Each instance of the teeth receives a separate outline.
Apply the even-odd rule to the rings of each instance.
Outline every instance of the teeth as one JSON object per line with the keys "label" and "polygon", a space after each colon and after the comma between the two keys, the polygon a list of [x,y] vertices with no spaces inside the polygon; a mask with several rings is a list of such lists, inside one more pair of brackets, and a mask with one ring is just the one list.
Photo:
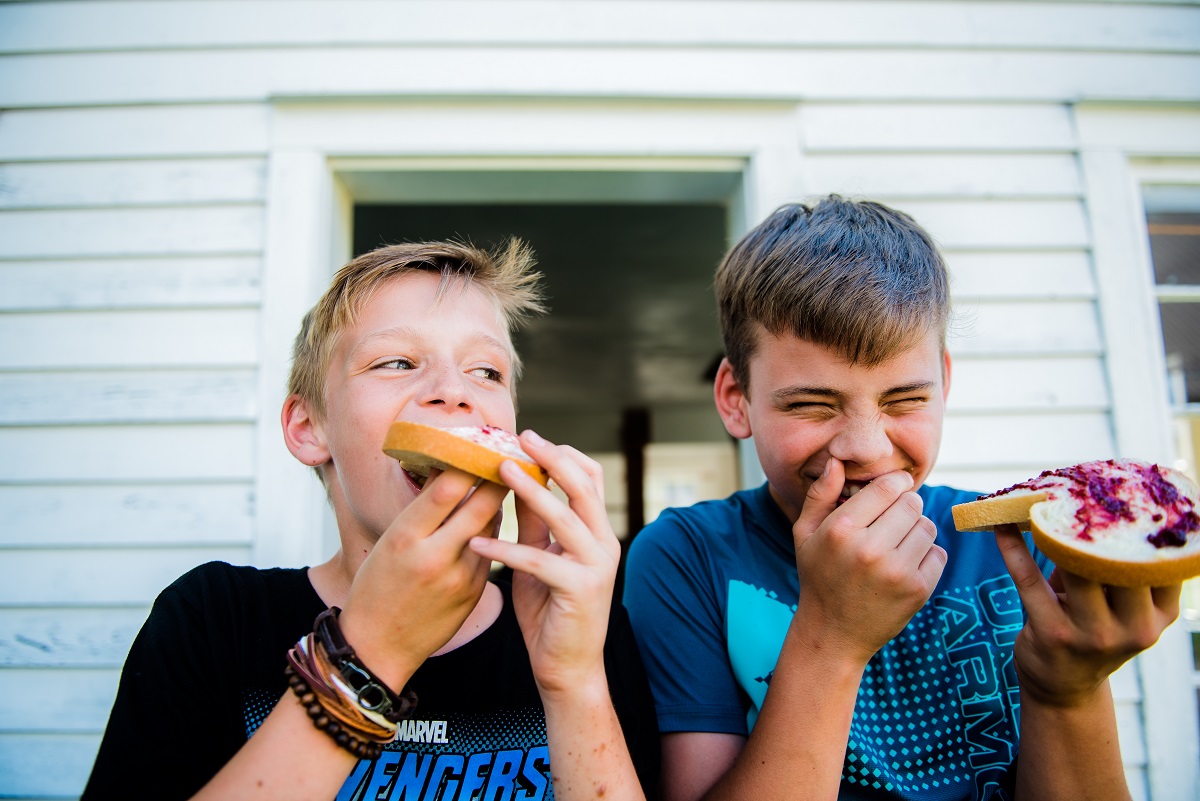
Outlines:
{"label": "teeth", "polygon": [[847,498],[851,497],[863,489],[863,485],[857,484],[849,484],[844,486],[841,495]]}

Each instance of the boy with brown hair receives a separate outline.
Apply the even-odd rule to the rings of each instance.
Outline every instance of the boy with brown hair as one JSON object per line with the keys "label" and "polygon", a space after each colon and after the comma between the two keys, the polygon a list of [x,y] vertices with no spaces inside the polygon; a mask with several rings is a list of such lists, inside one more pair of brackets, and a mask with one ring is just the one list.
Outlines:
{"label": "boy with brown hair", "polygon": [[[658,746],[650,699],[627,620],[611,596],[620,548],[606,519],[600,466],[568,446],[555,446],[526,431],[520,443],[566,494],[566,504],[509,461],[500,471],[517,496],[518,543],[496,540],[504,488],[451,469],[422,482],[381,451],[388,427],[398,419],[445,427],[490,425],[510,431],[515,427],[514,386],[520,365],[509,334],[521,319],[542,309],[529,251],[515,242],[494,255],[457,243],[399,244],[367,253],[344,266],[301,326],[282,420],[285,443],[295,457],[318,471],[336,516],[341,548],[330,560],[313,568],[264,570],[213,563],[196,568],[162,592],[131,651],[85,798],[590,798],[641,798],[639,782],[656,776]],[[512,587],[488,581],[492,559],[515,570]]]}
{"label": "boy with brown hair", "polygon": [[716,292],[727,353],[714,382],[717,409],[732,436],[753,439],[767,484],[720,500],[668,511],[638,535],[628,556],[625,596],[654,694],[662,733],[664,797],[677,801],[705,798],[872,799],[1128,799],[1108,678],[1118,666],[1153,643],[1178,613],[1179,588],[1108,588],[1053,568],[1012,526],[988,536],[955,532],[949,508],[977,495],[923,484],[937,457],[951,370],[945,339],[950,312],[947,270],[931,239],[910,217],[879,204],[830,196],[816,204],[783,206],[734,246],[717,271]]}

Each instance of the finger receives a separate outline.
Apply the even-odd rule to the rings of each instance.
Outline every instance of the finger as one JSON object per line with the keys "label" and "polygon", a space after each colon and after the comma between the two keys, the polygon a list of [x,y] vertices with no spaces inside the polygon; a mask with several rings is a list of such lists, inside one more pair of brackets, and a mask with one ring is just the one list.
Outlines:
{"label": "finger", "polygon": [[1015,525],[997,525],[995,529],[995,538],[1004,562],[1025,608],[1032,620],[1046,620],[1063,613],[1057,596],[1043,576],[1037,564],[1029,550],[1021,533]]}
{"label": "finger", "polygon": [[557,446],[548,442],[530,429],[521,434],[521,444],[533,458],[540,463],[567,497],[570,507],[593,529],[600,520],[608,521],[603,496],[603,473],[598,464],[570,446]]}
{"label": "finger", "polygon": [[943,573],[948,560],[947,552],[940,546],[933,544],[925,554],[918,567],[918,571],[924,579],[929,594],[932,595]]}
{"label": "finger", "polygon": [[1173,621],[1179,616],[1181,599],[1181,584],[1151,588],[1153,604],[1168,621]]}
{"label": "finger", "polygon": [[[880,547],[899,549],[922,518],[923,502],[920,496],[914,492],[904,492],[866,528],[871,537],[877,540]],[[922,527],[908,550],[914,546],[927,548],[931,541],[921,543],[930,532]],[[933,527],[933,535],[936,536],[936,527]],[[913,552],[912,557],[918,556]]]}
{"label": "finger", "polygon": [[516,571],[530,575],[552,588],[570,588],[577,577],[578,565],[560,557],[556,549],[542,549],[506,541],[475,537],[468,542],[469,549],[486,560],[499,562]]}
{"label": "finger", "polygon": [[516,499],[516,516],[518,528],[518,542],[535,548],[544,549],[550,546],[552,541],[549,528],[537,515],[522,498],[518,495]]}
{"label": "finger", "polygon": [[434,536],[443,537],[464,547],[468,538],[481,534],[491,534],[496,516],[500,510],[503,499],[508,489],[487,481],[480,482],[466,498],[453,506],[449,505],[458,494],[459,485],[455,483],[452,489],[443,493],[440,488],[449,476],[464,475],[469,481],[472,477],[455,470],[446,470],[431,487],[428,483],[417,499],[419,501],[432,491],[437,511],[441,511],[450,506],[434,532]]}
{"label": "finger", "polygon": [[453,512],[468,496],[478,482],[477,478],[461,471],[449,469],[427,479],[423,489],[406,509],[404,515],[409,530],[417,530],[427,535],[439,528]]}
{"label": "finger", "polygon": [[796,546],[800,546],[811,537],[820,526],[835,510],[845,483],[844,466],[840,460],[830,457],[820,477],[809,486],[799,517],[793,527],[793,533]]}
{"label": "finger", "polygon": [[[897,553],[905,563],[915,565],[919,564],[933,547],[937,536],[937,529],[935,524],[928,518],[918,512],[917,517],[897,543],[895,547]],[[876,527],[877,523],[867,530],[872,530]]]}
{"label": "finger", "polygon": [[1065,600],[1063,604],[1069,617],[1080,627],[1090,629],[1111,625],[1114,620],[1114,610],[1110,606],[1110,594],[1119,594],[1114,591],[1120,588],[1106,588],[1103,584],[1059,568],[1064,589]]}
{"label": "finger", "polygon": [[[541,522],[541,528],[545,528],[567,550],[573,553],[582,553],[596,547],[597,539],[573,509],[510,462],[506,462],[500,467],[501,476],[513,489],[521,503],[523,515],[535,515]],[[535,547],[542,539],[541,531],[536,527],[528,531],[528,544]]]}
{"label": "finger", "polygon": [[[888,512],[899,512],[902,516],[907,504],[914,503],[912,499],[897,505],[898,500],[913,489],[913,477],[905,471],[895,471],[875,478],[868,485],[844,502],[838,510],[839,514],[844,516],[849,524],[857,528],[867,528]],[[921,510],[919,496],[911,493],[916,499],[916,512],[904,520],[897,521],[894,517],[888,527],[900,525],[899,532],[902,536],[909,529]],[[892,544],[900,540],[898,536]]]}

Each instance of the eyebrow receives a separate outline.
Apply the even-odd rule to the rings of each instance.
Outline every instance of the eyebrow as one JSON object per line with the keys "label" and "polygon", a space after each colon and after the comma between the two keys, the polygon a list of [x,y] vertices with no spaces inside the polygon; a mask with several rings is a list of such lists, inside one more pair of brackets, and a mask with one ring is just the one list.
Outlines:
{"label": "eyebrow", "polygon": [[[798,396],[805,396],[837,399],[843,396],[841,392],[827,387],[813,387],[796,385],[779,389],[772,393],[772,397],[777,401],[781,401]],[[936,382],[928,381],[906,384],[888,389],[880,394],[879,398],[886,398],[896,395],[933,390]]]}
{"label": "eyebrow", "polygon": [[[406,339],[420,341],[426,339],[426,332],[411,326],[401,325],[377,331],[363,338],[351,351],[349,355],[352,360],[365,348],[377,342],[384,342],[395,339]],[[514,351],[512,346],[488,334],[480,332],[469,336],[469,343],[478,342],[494,348],[504,353],[510,359],[514,357]]]}

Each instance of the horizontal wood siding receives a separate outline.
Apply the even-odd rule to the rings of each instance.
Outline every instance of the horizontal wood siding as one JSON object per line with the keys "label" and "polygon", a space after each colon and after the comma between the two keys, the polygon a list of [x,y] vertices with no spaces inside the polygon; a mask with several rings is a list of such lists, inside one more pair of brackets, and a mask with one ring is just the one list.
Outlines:
{"label": "horizontal wood siding", "polygon": [[[249,562],[262,522],[255,511],[263,343],[292,333],[265,330],[263,283],[271,147],[307,152],[337,129],[342,156],[479,156],[474,130],[486,118],[496,153],[529,156],[606,154],[611,130],[640,131],[640,145],[621,155],[742,159],[756,129],[745,121],[791,119],[787,142],[797,170],[779,194],[799,198],[832,191],[878,198],[912,213],[942,245],[954,278],[953,385],[941,459],[932,480],[991,490],[1054,464],[1111,455],[1116,449],[1097,297],[1073,103],[1085,99],[1194,105],[1200,101],[1200,7],[1190,2],[737,2],[489,0],[302,0],[298,2],[187,0],[164,2],[0,3],[0,400],[0,583],[0,795],[30,798],[73,798],[85,780],[126,651],[156,593],[182,571],[209,559]],[[1122,747],[1136,799],[1147,798],[1137,676],[1128,669],[1116,681]],[[303,120],[303,101],[330,101],[347,111],[341,119],[322,112],[281,139],[273,127],[275,101],[289,101],[294,120]],[[699,131],[680,110],[716,108],[732,112]],[[527,125],[544,109],[554,109],[559,127]],[[397,133],[381,152],[374,125]],[[430,110],[450,124],[421,126]]]}

